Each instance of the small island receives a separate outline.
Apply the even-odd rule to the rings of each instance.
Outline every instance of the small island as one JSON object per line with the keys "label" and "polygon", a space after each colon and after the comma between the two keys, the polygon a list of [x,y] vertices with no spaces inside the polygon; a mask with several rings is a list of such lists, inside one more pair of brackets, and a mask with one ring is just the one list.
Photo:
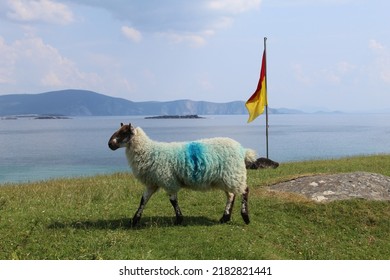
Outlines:
{"label": "small island", "polygon": [[33,119],[40,120],[44,120],[59,119],[70,119],[69,117],[57,115],[39,115],[41,116],[37,116]]}
{"label": "small island", "polygon": [[70,117],[65,116],[61,115],[47,114],[49,115],[31,114],[27,114],[25,115],[20,115],[4,116],[0,118],[2,120],[11,120],[26,119],[45,120],[51,120],[66,119],[70,119]]}
{"label": "small island", "polygon": [[159,116],[145,117],[145,119],[204,119],[204,117],[201,117],[197,115],[161,115]]}

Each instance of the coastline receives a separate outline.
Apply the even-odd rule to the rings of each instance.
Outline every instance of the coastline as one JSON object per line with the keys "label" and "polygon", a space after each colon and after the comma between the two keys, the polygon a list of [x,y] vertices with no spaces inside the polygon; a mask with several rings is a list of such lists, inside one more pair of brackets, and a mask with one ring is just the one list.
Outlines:
{"label": "coastline", "polygon": [[201,116],[194,114],[196,115],[163,115],[155,116],[145,117],[145,119],[205,119],[205,117],[199,117]]}

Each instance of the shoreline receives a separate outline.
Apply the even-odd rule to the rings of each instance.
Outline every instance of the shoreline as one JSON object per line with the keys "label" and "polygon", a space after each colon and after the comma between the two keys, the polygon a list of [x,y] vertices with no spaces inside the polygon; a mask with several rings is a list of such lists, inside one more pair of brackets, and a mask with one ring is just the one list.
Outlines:
{"label": "shoreline", "polygon": [[194,115],[164,115],[154,116],[146,117],[143,119],[205,119],[204,117],[200,117],[200,116],[196,114]]}

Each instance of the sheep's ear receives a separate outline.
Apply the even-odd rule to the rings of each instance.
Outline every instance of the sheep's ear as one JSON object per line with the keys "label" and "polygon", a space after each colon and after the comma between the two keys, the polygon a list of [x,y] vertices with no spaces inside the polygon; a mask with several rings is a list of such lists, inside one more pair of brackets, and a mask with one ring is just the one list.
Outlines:
{"label": "sheep's ear", "polygon": [[135,135],[135,128],[130,124],[132,123],[129,123],[129,127],[131,134]]}
{"label": "sheep's ear", "polygon": [[121,123],[120,125],[122,128],[123,124],[123,123]]}

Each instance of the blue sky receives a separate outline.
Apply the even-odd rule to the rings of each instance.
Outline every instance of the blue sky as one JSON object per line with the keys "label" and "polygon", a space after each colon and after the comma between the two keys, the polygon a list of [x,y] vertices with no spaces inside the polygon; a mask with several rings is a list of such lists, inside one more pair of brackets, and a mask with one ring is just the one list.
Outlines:
{"label": "blue sky", "polygon": [[377,0],[157,0],[0,0],[0,95],[15,93],[35,93],[72,88],[91,90],[108,95],[136,101],[188,99],[221,102],[248,99],[256,88],[259,76],[264,37],[267,37],[268,83],[269,105],[274,108],[321,109],[352,111],[362,111],[390,109],[390,1]]}

